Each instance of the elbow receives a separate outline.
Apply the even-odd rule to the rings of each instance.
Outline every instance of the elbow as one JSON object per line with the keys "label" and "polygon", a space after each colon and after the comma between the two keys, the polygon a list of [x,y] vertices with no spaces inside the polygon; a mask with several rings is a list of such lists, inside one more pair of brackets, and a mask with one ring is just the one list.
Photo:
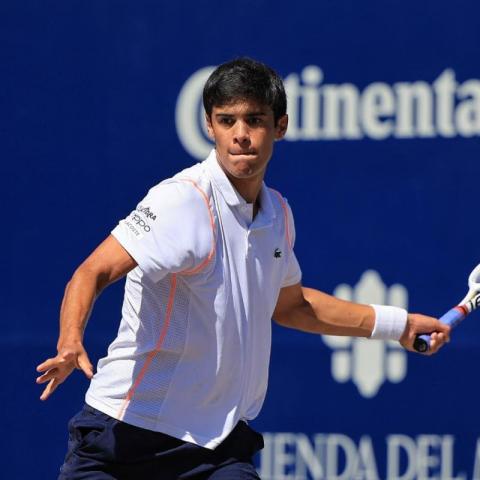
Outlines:
{"label": "elbow", "polygon": [[107,287],[109,283],[109,279],[108,275],[104,274],[100,271],[91,268],[88,262],[83,262],[76,270],[72,278],[67,284],[66,289],[68,289],[70,285],[74,283],[78,283],[82,285],[92,285],[95,291],[95,296],[97,296]]}
{"label": "elbow", "polygon": [[288,312],[274,312],[273,319],[276,323],[284,327],[290,327],[291,325],[291,314],[290,316]]}

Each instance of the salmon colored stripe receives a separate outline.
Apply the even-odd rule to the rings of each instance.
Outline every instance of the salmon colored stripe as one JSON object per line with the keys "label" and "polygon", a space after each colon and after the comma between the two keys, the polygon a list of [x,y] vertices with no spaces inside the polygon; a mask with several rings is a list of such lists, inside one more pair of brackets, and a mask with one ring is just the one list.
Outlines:
{"label": "salmon colored stripe", "polygon": [[190,179],[180,179],[183,181],[190,182],[197,190],[201,195],[206,205],[208,212],[209,212],[210,224],[212,231],[212,246],[209,254],[206,259],[197,266],[192,269],[179,272],[183,275],[192,275],[197,273],[201,271],[210,261],[213,257],[215,253],[216,245],[216,234],[215,223],[213,213],[209,201],[208,197],[204,191],[200,188],[196,182]]}
{"label": "salmon colored stripe", "polygon": [[285,231],[287,242],[290,248],[292,248],[292,244],[290,236],[288,216],[288,211],[286,203],[283,197],[279,192],[275,190],[270,188],[271,191],[275,193],[278,197],[284,213],[285,227]]}
{"label": "salmon colored stripe", "polygon": [[117,417],[118,420],[122,420],[126,409],[134,394],[143,379],[155,356],[160,352],[169,327],[170,322],[173,309],[177,278],[176,279],[176,274],[172,274],[171,277],[170,289],[164,324],[161,330],[160,335],[154,350],[149,353],[143,366],[136,378],[132,386],[129,390]]}

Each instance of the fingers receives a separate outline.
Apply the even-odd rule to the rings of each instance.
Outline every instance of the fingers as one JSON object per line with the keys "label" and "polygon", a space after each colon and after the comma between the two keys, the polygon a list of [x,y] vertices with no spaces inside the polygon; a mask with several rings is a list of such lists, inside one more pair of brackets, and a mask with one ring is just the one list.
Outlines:
{"label": "fingers", "polygon": [[437,323],[436,332],[440,332],[444,334],[445,337],[447,342],[451,341],[450,340],[450,337],[451,327],[439,321],[437,321]]}
{"label": "fingers", "polygon": [[70,364],[64,362],[60,362],[58,367],[52,368],[48,370],[41,376],[37,377],[36,382],[38,384],[42,384],[49,382],[40,397],[41,400],[46,400],[63,381],[70,375],[74,368],[74,366]]}
{"label": "fingers", "polygon": [[37,366],[36,370],[38,371],[36,372],[44,372],[49,370],[53,368],[57,365],[58,361],[56,356],[55,358],[50,358],[48,359],[44,362]]}
{"label": "fingers", "polygon": [[431,335],[430,347],[428,352],[429,354],[433,354],[435,353],[447,343],[449,342],[449,338],[448,334],[441,332],[433,332]]}
{"label": "fingers", "polygon": [[46,361],[41,364],[37,366],[37,372],[44,372],[52,369],[53,368],[57,368],[67,363],[73,363],[73,367],[77,367],[76,359],[76,355],[70,352],[65,353],[59,353],[56,357],[47,359]]}
{"label": "fingers", "polygon": [[40,397],[40,400],[44,401],[48,399],[49,397],[55,390],[61,382],[56,378],[52,378],[49,382],[47,386],[42,393]]}
{"label": "fingers", "polygon": [[419,352],[412,348],[411,350],[422,355],[430,356],[438,352],[445,344],[449,342],[449,336],[442,332],[434,332],[430,334],[430,342],[428,350],[425,352]]}
{"label": "fingers", "polygon": [[80,355],[77,359],[78,368],[84,372],[85,376],[90,380],[93,376],[93,367],[89,360],[87,353]]}
{"label": "fingers", "polygon": [[54,368],[50,370],[49,370],[41,376],[37,377],[36,382],[37,384],[41,384],[45,383],[53,378],[58,375],[58,369]]}
{"label": "fingers", "polygon": [[85,350],[82,347],[78,349],[67,349],[61,350],[57,356],[49,359],[37,366],[37,372],[42,373],[35,381],[39,384],[48,383],[41,395],[40,400],[46,400],[55,390],[72,372],[76,368],[82,370],[86,377],[90,380],[93,376],[93,367]]}
{"label": "fingers", "polygon": [[437,353],[439,349],[443,347],[445,344],[450,342],[450,334],[451,328],[447,325],[441,322],[437,321],[436,323],[435,330],[430,335],[430,345],[429,349],[426,353],[430,355]]}

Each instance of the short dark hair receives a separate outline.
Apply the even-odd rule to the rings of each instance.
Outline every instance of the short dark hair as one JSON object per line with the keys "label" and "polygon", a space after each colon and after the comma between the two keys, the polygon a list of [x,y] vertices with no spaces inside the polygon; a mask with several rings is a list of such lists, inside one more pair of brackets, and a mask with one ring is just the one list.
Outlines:
{"label": "short dark hair", "polygon": [[283,81],[273,69],[262,63],[247,57],[242,57],[223,64],[216,68],[205,84],[203,92],[203,102],[206,113],[211,118],[213,107],[228,105],[240,100],[252,100],[269,107],[273,110],[275,125],[280,118],[286,114],[287,102]]}

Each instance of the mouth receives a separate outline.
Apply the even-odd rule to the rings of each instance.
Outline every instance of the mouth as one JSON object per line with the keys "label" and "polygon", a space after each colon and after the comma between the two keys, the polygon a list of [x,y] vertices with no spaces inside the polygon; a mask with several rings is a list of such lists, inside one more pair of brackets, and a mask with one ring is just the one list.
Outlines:
{"label": "mouth", "polygon": [[250,151],[238,152],[228,152],[233,156],[251,156],[256,155],[256,152],[252,150],[248,150]]}

